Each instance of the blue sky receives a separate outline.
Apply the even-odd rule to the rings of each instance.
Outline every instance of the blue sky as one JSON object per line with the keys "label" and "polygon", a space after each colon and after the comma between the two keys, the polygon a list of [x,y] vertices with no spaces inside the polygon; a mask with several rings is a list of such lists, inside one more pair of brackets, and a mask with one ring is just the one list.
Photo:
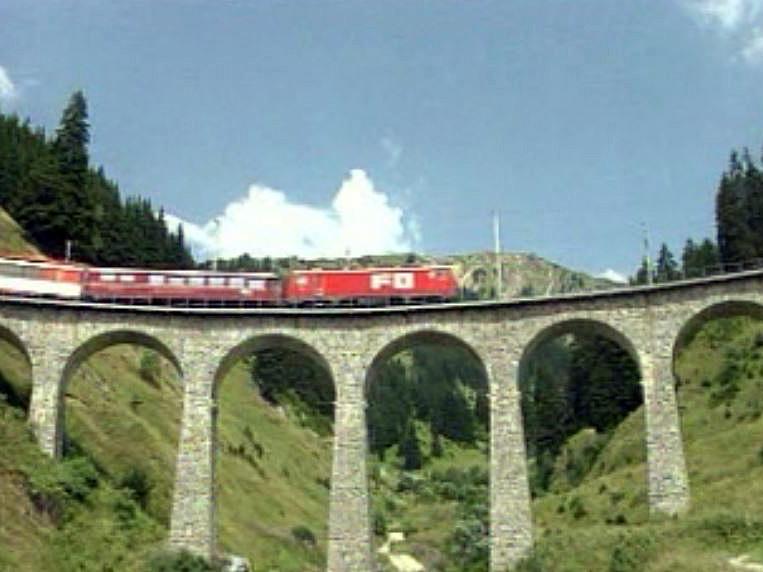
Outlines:
{"label": "blue sky", "polygon": [[531,251],[565,265],[595,273],[608,269],[628,274],[639,264],[642,221],[649,225],[654,251],[663,240],[679,255],[685,238],[713,236],[714,191],[731,149],[747,146],[759,157],[763,133],[763,0],[601,0],[423,1],[402,0],[366,1],[36,0],[0,1],[0,106],[53,130],[70,93],[83,88],[90,106],[93,160],[119,181],[123,194],[142,194],[186,222],[202,253],[336,254],[413,248],[433,254],[491,249],[491,211],[500,211],[504,249]]}

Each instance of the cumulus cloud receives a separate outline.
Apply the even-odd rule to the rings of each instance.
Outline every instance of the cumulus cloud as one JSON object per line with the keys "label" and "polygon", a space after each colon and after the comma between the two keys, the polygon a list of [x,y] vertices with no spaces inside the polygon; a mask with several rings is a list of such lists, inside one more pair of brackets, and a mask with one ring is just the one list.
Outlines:
{"label": "cumulus cloud", "polygon": [[694,10],[697,16],[706,23],[713,25],[718,25],[727,30],[733,30],[743,25],[747,22],[753,21],[759,14],[763,5],[763,1],[759,0],[694,0],[689,2],[690,9]]}
{"label": "cumulus cloud", "polygon": [[6,102],[14,100],[18,95],[18,89],[10,77],[6,69],[2,66],[0,66],[0,102]]}
{"label": "cumulus cloud", "polygon": [[601,278],[609,280],[617,283],[624,284],[628,282],[627,277],[620,273],[612,269],[607,269],[594,277]]}
{"label": "cumulus cloud", "polygon": [[763,0],[683,0],[689,10],[703,26],[716,29],[733,40],[736,45],[740,59],[750,64],[763,63]]}
{"label": "cumulus cloud", "polygon": [[221,214],[201,226],[170,215],[166,216],[170,227],[182,223],[187,241],[192,247],[197,258],[232,257],[247,253],[255,257],[276,257],[296,255],[305,258],[353,256],[411,251],[420,236],[415,219],[393,204],[387,194],[377,189],[368,175],[362,169],[353,169],[343,181],[328,206],[318,207],[292,202],[284,192],[257,184],[251,185],[245,196],[227,205]]}

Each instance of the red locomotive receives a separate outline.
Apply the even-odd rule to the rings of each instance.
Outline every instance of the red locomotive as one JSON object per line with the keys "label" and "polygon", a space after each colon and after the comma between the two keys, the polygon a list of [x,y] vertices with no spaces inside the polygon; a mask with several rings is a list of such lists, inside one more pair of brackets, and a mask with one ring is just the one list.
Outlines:
{"label": "red locomotive", "polygon": [[451,267],[438,265],[418,267],[397,267],[342,270],[295,270],[284,275],[283,279],[274,273],[128,269],[124,268],[100,268],[53,261],[25,260],[0,257],[0,293],[28,296],[41,296],[109,302],[148,304],[181,304],[211,306],[236,305],[257,306],[376,305],[410,303],[441,302],[457,299],[458,285]]}
{"label": "red locomotive", "polygon": [[456,298],[458,291],[458,285],[451,268],[447,266],[429,266],[427,267],[406,267],[372,268],[345,270],[297,270],[290,273],[283,279],[283,296],[286,303],[293,304],[335,305],[345,303],[364,305],[392,303],[441,302]]}

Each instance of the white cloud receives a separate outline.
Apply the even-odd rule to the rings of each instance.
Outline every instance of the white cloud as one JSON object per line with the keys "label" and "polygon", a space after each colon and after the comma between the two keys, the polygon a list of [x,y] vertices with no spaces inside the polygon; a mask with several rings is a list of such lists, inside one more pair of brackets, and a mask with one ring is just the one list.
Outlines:
{"label": "white cloud", "polygon": [[763,2],[760,0],[693,0],[689,2],[689,8],[695,11],[696,15],[707,24],[716,25],[728,30],[733,30],[755,18],[760,11]]}
{"label": "white cloud", "polygon": [[352,256],[410,251],[419,238],[419,230],[414,218],[392,204],[387,194],[375,188],[374,183],[362,169],[351,170],[335,194],[329,207],[318,207],[291,202],[284,192],[257,184],[250,186],[247,195],[227,205],[222,214],[202,225],[193,224],[171,215],[166,216],[171,227],[183,223],[186,238],[197,258],[232,257],[247,253],[255,257],[269,256],[274,257],[295,255],[305,258],[345,256],[349,252]]}
{"label": "white cloud", "polygon": [[0,102],[6,102],[11,101],[18,97],[18,89],[11,79],[6,69],[2,66],[0,66]]}
{"label": "white cloud", "polygon": [[756,28],[754,32],[748,40],[741,52],[743,59],[750,63],[763,63],[763,28]]}
{"label": "white cloud", "polygon": [[735,49],[740,59],[750,64],[763,63],[763,0],[683,0],[689,10],[702,25],[710,28],[714,28],[730,39],[736,45]]}
{"label": "white cloud", "polygon": [[600,273],[594,277],[599,278],[607,279],[613,282],[624,284],[628,282],[628,280],[626,276],[612,269],[608,269]]}

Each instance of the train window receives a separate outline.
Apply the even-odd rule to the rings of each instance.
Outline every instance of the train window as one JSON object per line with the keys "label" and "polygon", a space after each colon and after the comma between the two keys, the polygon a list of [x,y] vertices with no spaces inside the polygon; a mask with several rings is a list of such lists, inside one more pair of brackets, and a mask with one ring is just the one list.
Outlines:
{"label": "train window", "polygon": [[171,276],[168,280],[169,284],[176,285],[185,285],[185,277]]}
{"label": "train window", "polygon": [[239,288],[243,288],[244,286],[244,278],[240,277],[230,277],[229,280],[229,286]]}
{"label": "train window", "polygon": [[113,274],[100,274],[100,280],[104,282],[112,282],[116,281],[116,276]]}
{"label": "train window", "polygon": [[223,277],[217,276],[213,276],[208,278],[208,282],[209,286],[215,286],[219,287],[225,285],[225,278]]}
{"label": "train window", "polygon": [[119,276],[119,281],[122,282],[135,282],[135,276],[131,274],[122,274],[120,275]]}
{"label": "train window", "polygon": [[265,290],[265,282],[266,281],[259,279],[250,280],[252,279],[248,280],[248,288],[255,291],[260,291]]}
{"label": "train window", "polygon": [[205,278],[202,276],[194,276],[189,278],[189,284],[192,286],[203,286],[205,283]]}
{"label": "train window", "polygon": [[153,275],[149,275],[149,283],[155,285],[160,285],[165,283],[165,276],[160,274],[151,274]]}
{"label": "train window", "polygon": [[297,285],[302,286],[306,286],[308,283],[308,277],[304,275],[299,275],[296,279],[296,281]]}
{"label": "train window", "polygon": [[23,276],[23,269],[24,267],[16,265],[10,264],[2,264],[0,267],[0,273],[7,276]]}

